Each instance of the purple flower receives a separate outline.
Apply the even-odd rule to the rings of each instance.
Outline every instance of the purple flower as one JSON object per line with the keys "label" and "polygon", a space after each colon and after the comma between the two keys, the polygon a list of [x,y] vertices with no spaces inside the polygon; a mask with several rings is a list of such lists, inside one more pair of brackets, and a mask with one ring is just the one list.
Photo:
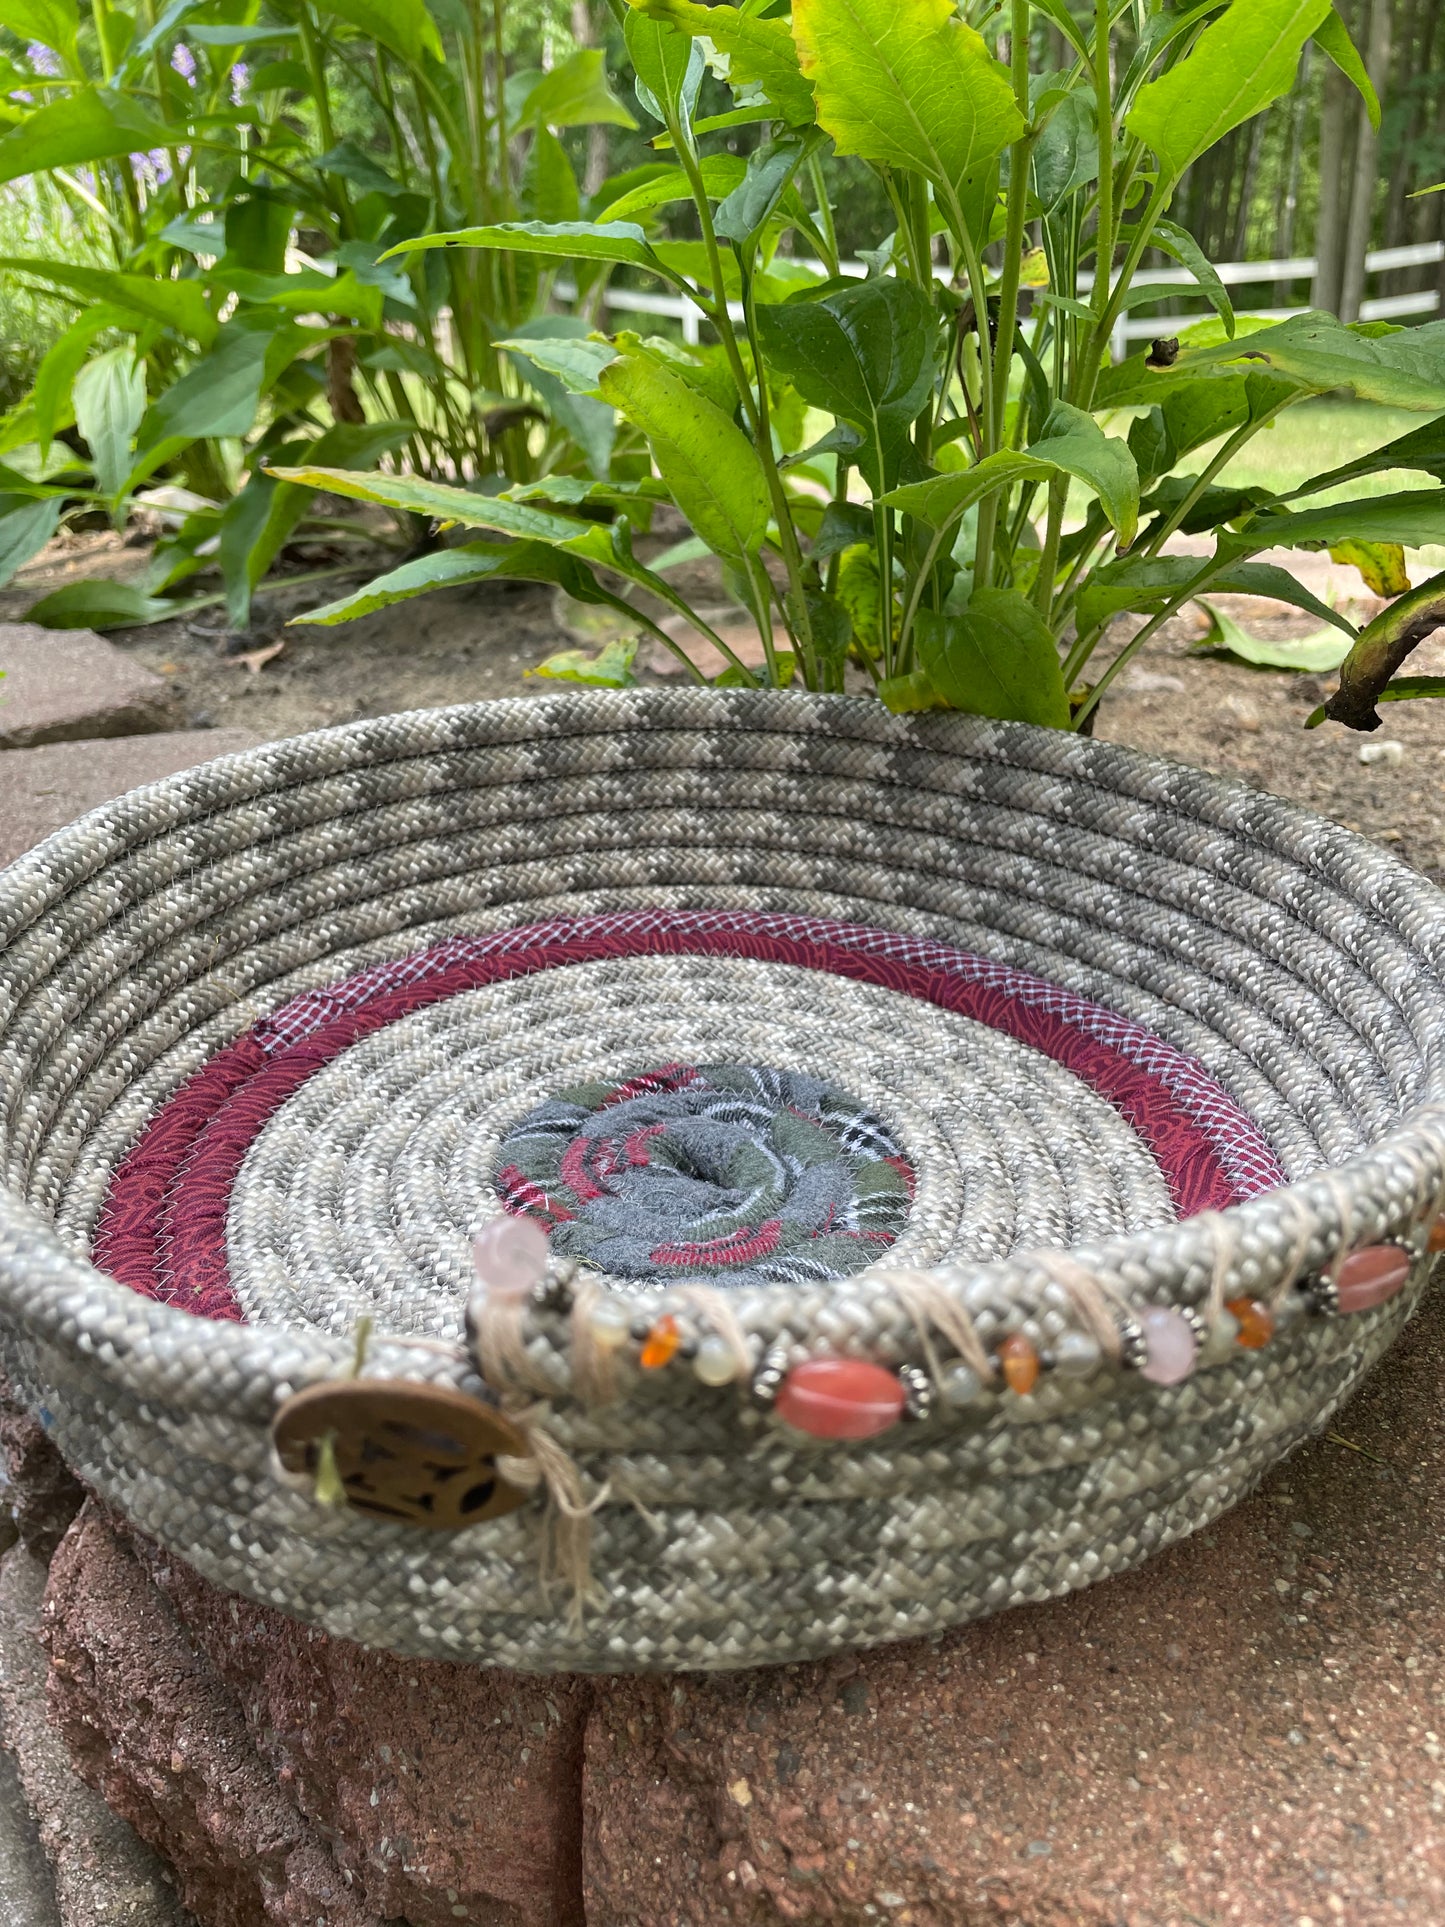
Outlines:
{"label": "purple flower", "polygon": [[50,49],[38,43],[31,43],[26,47],[27,58],[34,73],[49,77],[57,77],[60,71],[58,59]]}
{"label": "purple flower", "polygon": [[194,53],[183,43],[178,43],[173,50],[171,60],[172,68],[187,81],[193,80],[196,72],[196,63]]}
{"label": "purple flower", "polygon": [[128,156],[133,171],[147,186],[152,192],[164,185],[172,178],[171,156],[167,150],[158,148],[153,150],[133,152]]}
{"label": "purple flower", "polygon": [[243,62],[238,62],[231,70],[231,89],[233,104],[240,104],[250,81],[248,66]]}

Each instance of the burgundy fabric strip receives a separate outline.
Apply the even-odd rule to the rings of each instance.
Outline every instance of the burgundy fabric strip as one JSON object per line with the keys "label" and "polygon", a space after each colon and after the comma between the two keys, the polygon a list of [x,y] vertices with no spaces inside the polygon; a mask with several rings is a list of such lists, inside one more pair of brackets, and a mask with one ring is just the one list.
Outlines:
{"label": "burgundy fabric strip", "polygon": [[1155,1156],[1181,1217],[1226,1206],[1284,1182],[1284,1173],[1260,1130],[1195,1060],[1119,1014],[1031,975],[934,941],[835,920],[763,912],[646,910],[517,927],[485,936],[453,938],[289,1001],[210,1061],[155,1115],[114,1175],[94,1245],[94,1262],[133,1289],[205,1317],[241,1320],[227,1269],[225,1232],[231,1189],[248,1149],[266,1122],[311,1074],[361,1039],[436,1001],[491,983],[573,963],[656,954],[734,955],[845,975],[928,1001],[1001,1030],[1064,1066],[1115,1107]]}

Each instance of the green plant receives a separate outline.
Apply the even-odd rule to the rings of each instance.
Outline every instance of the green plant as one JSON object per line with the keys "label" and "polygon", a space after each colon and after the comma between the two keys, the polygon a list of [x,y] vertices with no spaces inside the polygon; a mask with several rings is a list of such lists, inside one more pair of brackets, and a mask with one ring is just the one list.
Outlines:
{"label": "green plant", "polygon": [[244,628],[255,584],[298,532],[372,541],[379,531],[316,515],[312,493],[275,480],[267,462],[333,462],[362,470],[397,456],[411,472],[476,480],[560,467],[605,476],[611,457],[611,411],[572,396],[495,342],[583,326],[547,312],[555,276],[495,255],[420,256],[402,265],[382,258],[399,240],[465,222],[581,216],[580,187],[559,130],[598,123],[635,124],[609,92],[598,51],[577,49],[545,70],[525,63],[539,21],[495,0],[457,0],[433,13],[419,0],[143,0],[135,14],[99,0],[0,0],[0,26],[14,39],[0,63],[0,184],[27,181],[36,204],[59,201],[92,240],[90,256],[13,248],[0,264],[12,287],[70,313],[0,430],[0,583],[35,553],[63,517],[103,510],[120,527],[138,503],[169,522],[141,586],[90,583],[48,599],[34,613],[49,622],[152,620],[178,606],[164,598],[216,567],[232,625]]}
{"label": "green plant", "polygon": [[[1415,594],[1408,623],[1388,611],[1362,635],[1262,552],[1352,544],[1382,580],[1400,580],[1404,549],[1445,539],[1445,493],[1432,488],[1311,506],[1323,488],[1396,466],[1445,475],[1445,417],[1289,494],[1219,485],[1219,470],[1300,399],[1332,391],[1424,412],[1445,409],[1445,327],[1346,326],[1320,312],[1272,325],[1235,316],[1218,274],[1169,211],[1179,180],[1203,152],[1288,91],[1311,37],[1377,107],[1358,55],[1329,0],[1211,0],[1174,10],[1153,0],[1096,0],[1086,19],[1058,0],[801,0],[704,6],[693,0],[632,0],[626,41],[666,168],[647,193],[691,203],[700,239],[658,242],[620,206],[598,221],[496,222],[406,239],[394,259],[479,252],[525,263],[626,264],[692,297],[713,333],[696,352],[626,334],[554,344],[544,365],[577,397],[608,402],[646,445],[653,470],[757,626],[766,663],[757,673],[731,661],[721,680],[840,689],[850,659],[895,709],[942,706],[1081,729],[1129,658],[1185,603],[1207,591],[1281,598],[1338,629],[1352,650],[1331,715],[1368,725],[1380,670],[1445,602],[1445,576]],[[612,521],[581,520],[582,494],[546,484],[490,499],[306,467],[292,478],[513,538],[516,547],[476,542],[376,583],[312,618],[330,622],[463,574],[524,573],[611,600],[640,589],[679,609],[681,599],[633,556],[629,531],[642,483],[585,498]],[[1218,321],[1115,364],[1108,347],[1120,316],[1162,298],[1143,264],[1151,248],[1189,268]],[[892,214],[861,282],[840,274],[826,163],[831,148],[874,169]],[[760,122],[763,139],[744,167],[715,149],[720,128]],[[736,104],[726,115],[698,118],[697,95],[705,68],[725,75]],[[1131,641],[1095,670],[1114,616],[1146,617]],[[1209,556],[1179,553],[1175,535],[1213,537]],[[815,273],[779,251],[785,236],[817,260]],[[1180,465],[1211,442],[1218,451],[1191,474]],[[1070,524],[1070,490],[1085,492],[1086,512]],[[1064,65],[1043,69],[1047,46],[1063,46]]]}

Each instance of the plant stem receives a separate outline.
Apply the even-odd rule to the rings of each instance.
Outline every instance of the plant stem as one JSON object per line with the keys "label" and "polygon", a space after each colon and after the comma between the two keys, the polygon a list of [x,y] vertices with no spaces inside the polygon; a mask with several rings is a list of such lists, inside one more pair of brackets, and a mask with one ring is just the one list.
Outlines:
{"label": "plant stem", "polygon": [[1077,731],[1097,706],[1115,678],[1140,651],[1156,632],[1187,603],[1208,588],[1214,577],[1228,567],[1230,558],[1210,557],[1183,591],[1168,601],[1124,647],[1093,687],[1073,718],[1073,726]]}
{"label": "plant stem", "polygon": [[1151,538],[1143,553],[1147,558],[1157,555],[1165,542],[1182,524],[1215,477],[1234,455],[1268,425],[1286,404],[1282,401],[1257,420],[1248,421],[1230,436],[1196,479],[1193,486]]}
{"label": "plant stem", "polygon": [[1035,587],[1035,605],[1046,620],[1051,619],[1063,523],[1069,484],[1067,476],[1059,475],[1050,481],[1045,537]]}
{"label": "plant stem", "polygon": [[[761,351],[756,336],[749,272],[742,271],[744,320],[758,373],[758,392],[755,396],[743,362],[729,308],[723,262],[708,197],[689,128],[676,121],[668,123],[678,157],[688,178],[708,258],[714,298],[708,314],[718,332],[745,413],[752,428],[779,531],[780,542],[789,578],[789,610],[793,631],[806,665],[816,660],[802,577],[802,562],[790,508],[774,456]],[[774,656],[771,617],[765,607],[758,621],[760,637],[771,668]]]}
{"label": "plant stem", "polygon": [[830,275],[837,276],[839,269],[839,257],[835,226],[823,168],[819,156],[814,152],[806,163],[816,199],[819,225],[825,246],[824,263]]}

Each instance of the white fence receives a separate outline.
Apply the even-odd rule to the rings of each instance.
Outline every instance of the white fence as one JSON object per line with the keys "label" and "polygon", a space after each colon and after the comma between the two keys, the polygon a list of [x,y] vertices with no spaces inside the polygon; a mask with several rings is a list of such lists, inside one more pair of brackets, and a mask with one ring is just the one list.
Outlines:
{"label": "white fence", "polygon": [[[685,297],[612,286],[603,298],[614,311],[663,316],[679,320],[685,342],[698,342],[703,311]],[[1295,257],[1288,259],[1220,264],[1216,270],[1225,285],[1312,282],[1317,264],[1313,258]],[[1445,243],[1436,241],[1373,251],[1366,258],[1366,271],[1372,275],[1445,261]],[[1130,341],[1156,337],[1163,328],[1184,328],[1213,312],[1206,309],[1167,318],[1121,317],[1111,342],[1115,360],[1127,353]],[[1362,320],[1387,319],[1436,313],[1441,305],[1437,290],[1366,299],[1359,312]],[[1197,291],[1198,285],[1190,271],[1180,268],[1144,270],[1148,283]],[[1293,307],[1250,308],[1252,312],[1278,321],[1305,310],[1307,300]],[[864,263],[843,262],[841,273],[858,279],[868,273]],[[1092,276],[1080,279],[1079,292],[1087,293],[1092,286]],[[730,313],[741,320],[742,309],[730,303]],[[823,274],[822,263],[807,263]]]}

